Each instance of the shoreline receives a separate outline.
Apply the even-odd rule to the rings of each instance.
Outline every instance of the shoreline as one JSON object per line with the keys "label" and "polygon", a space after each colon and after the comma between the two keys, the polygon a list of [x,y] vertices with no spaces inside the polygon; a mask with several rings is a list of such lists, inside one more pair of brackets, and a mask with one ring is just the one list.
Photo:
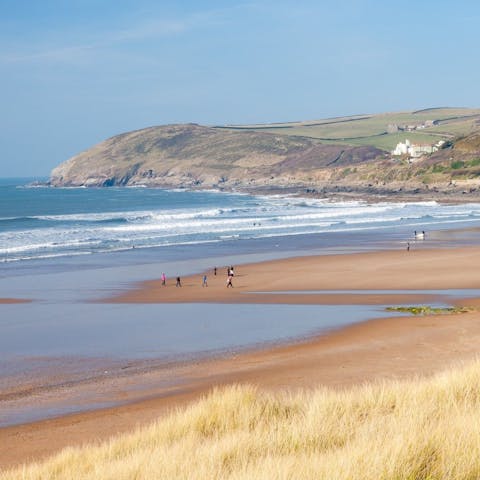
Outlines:
{"label": "shoreline", "polygon": [[[352,185],[340,185],[330,187],[326,185],[316,188],[311,188],[306,185],[297,187],[259,187],[251,189],[247,187],[237,190],[241,193],[253,195],[282,195],[289,194],[296,197],[315,198],[326,198],[337,201],[361,201],[373,203],[404,202],[435,201],[440,204],[449,204],[478,203],[480,200],[478,190],[470,191],[463,188],[456,188],[436,189],[418,185],[415,189],[410,191],[404,190],[405,186],[400,185],[390,188],[356,187]],[[235,192],[233,189],[229,190],[220,190],[228,193]]]}
{"label": "shoreline", "polygon": [[[380,186],[338,183],[333,185],[326,183],[312,188],[308,183],[289,186],[268,185],[252,187],[248,185],[219,187],[214,185],[204,187],[191,185],[179,189],[189,192],[213,192],[230,194],[263,195],[267,196],[286,195],[298,198],[309,198],[322,199],[326,198],[336,201],[355,201],[377,203],[409,202],[413,203],[421,201],[435,201],[440,204],[478,203],[480,201],[479,190],[466,186],[448,184],[427,186],[419,182],[413,190],[407,190],[405,185],[401,183]],[[146,188],[166,190],[179,190],[178,184],[165,183],[160,181],[155,183],[143,184],[134,183],[126,185],[115,185],[115,188]],[[72,185],[53,184],[49,178],[45,181],[35,182],[37,186],[45,188],[111,188],[101,185],[85,185],[81,183]]]}
{"label": "shoreline", "polygon": [[[0,469],[43,458],[66,446],[107,439],[112,435],[129,431],[198,398],[214,387],[234,383],[251,383],[270,390],[299,389],[323,386],[342,389],[361,383],[385,379],[427,375],[461,361],[469,361],[477,356],[480,337],[480,312],[462,314],[394,318],[370,320],[338,329],[305,341],[248,351],[224,357],[196,361],[182,367],[182,382],[176,385],[158,387],[158,372],[147,372],[129,380],[143,386],[140,395],[119,406],[89,411],[0,429],[0,442],[7,447],[0,452]],[[297,293],[313,283],[318,290],[341,290],[408,289],[412,293],[402,296],[404,302],[420,300],[414,292],[427,289],[478,289],[480,281],[472,266],[480,263],[480,247],[464,247],[459,249],[439,249],[411,251],[382,251],[352,254],[300,257],[235,266],[234,289],[226,289],[224,271],[219,269],[218,284],[202,288],[200,274],[185,277],[183,288],[165,288],[156,280],[141,283],[102,302],[172,303],[198,301],[239,304],[252,302],[301,304],[307,301],[317,304],[325,302],[336,305],[357,303],[362,299],[369,304],[386,303],[399,297],[379,294],[313,294]],[[248,290],[258,291],[259,285],[269,292],[298,291],[290,294],[248,294]],[[478,307],[478,300],[470,299],[461,303]],[[119,387],[118,395],[125,397],[125,385]]]}
{"label": "shoreline", "polygon": [[[418,293],[427,290],[480,289],[480,281],[471,266],[480,263],[480,247],[462,247],[413,250],[388,250],[338,254],[301,256],[244,264],[234,268],[233,288],[226,288],[226,266],[217,266],[217,276],[210,270],[181,278],[181,289],[175,286],[175,275],[167,279],[165,287],[160,279],[143,281],[116,291],[113,295],[99,300],[99,303],[139,303],[144,304],[159,303],[306,304],[332,305],[363,304],[368,305],[413,302],[420,300],[432,301],[436,295]],[[206,273],[208,286],[202,288],[202,278]],[[389,291],[403,291],[397,294]]]}
{"label": "shoreline", "polygon": [[9,298],[0,298],[0,304],[12,304],[29,303],[33,301],[29,299]]}
{"label": "shoreline", "polygon": [[[151,188],[152,190],[181,191],[185,193],[213,192],[224,197],[231,195],[249,196],[294,198],[305,202],[306,206],[314,199],[320,199],[328,203],[354,203],[371,205],[394,204],[400,203],[413,204],[436,203],[443,206],[478,204],[475,199],[463,193],[453,199],[432,197],[435,193],[427,189],[422,193],[407,194],[402,190],[395,193],[374,194],[368,192],[339,192],[335,190],[324,195],[321,190],[284,187],[268,186],[251,191],[247,188],[243,189],[219,189],[215,190],[195,187],[180,189],[160,185]],[[78,264],[83,260],[87,263],[92,263],[88,256],[98,258],[104,254],[127,257],[129,250],[148,250],[148,254],[155,255],[155,250],[172,250],[178,247],[181,251],[190,241],[189,237],[184,244],[184,238],[169,240],[170,235],[164,237],[154,234],[155,241],[147,242],[139,241],[137,245],[133,237],[131,241],[115,240],[109,239],[104,247],[85,249],[69,249],[57,248],[34,251],[26,250],[23,255],[13,253],[9,259],[8,248],[4,254],[3,263],[8,264],[17,263],[28,266],[28,262],[38,261],[40,266],[50,263],[54,270],[61,263],[73,264],[72,257],[80,257]],[[445,221],[445,217],[426,214],[422,216],[406,214],[396,226],[394,222],[387,225],[374,225],[374,228],[385,229],[381,234],[391,243],[393,238],[389,234],[403,230],[404,234],[400,240],[398,236],[393,241],[406,243],[414,240],[411,235],[415,229],[428,229],[429,233],[445,229],[459,229],[458,220]],[[288,222],[273,234],[262,221],[262,228],[254,232],[240,230],[240,234],[232,231],[237,238],[234,245],[229,244],[224,251],[235,249],[245,241],[251,244],[256,242],[261,244],[267,238],[273,243],[294,245],[299,238],[295,234],[291,235]],[[301,237],[321,236],[326,237],[333,235],[340,236],[363,236],[371,227],[363,230],[363,222],[350,226],[348,221],[344,221],[342,216],[339,222],[334,221],[326,228],[313,222],[313,228],[302,229]],[[217,237],[209,232],[205,244],[210,243],[214,244],[229,243],[229,229],[226,233]],[[470,228],[471,217],[464,217],[465,221],[463,228]],[[377,241],[376,231],[369,240]],[[130,187],[117,187],[122,191]],[[91,188],[90,190],[103,190]],[[219,200],[221,206],[223,200]],[[263,228],[267,233],[263,234]],[[215,246],[211,249],[215,252]],[[291,237],[290,241],[285,239]]]}
{"label": "shoreline", "polygon": [[187,367],[186,375],[190,381],[177,387],[154,390],[154,371],[151,378],[143,378],[153,387],[146,391],[143,399],[112,407],[61,416],[54,418],[0,429],[0,443],[5,446],[0,452],[0,468],[6,468],[45,458],[68,446],[76,446],[106,440],[113,435],[129,432],[195,400],[206,394],[213,388],[235,383],[248,383],[271,391],[307,389],[327,387],[341,390],[352,386],[375,381],[427,376],[451,366],[477,358],[480,338],[480,316],[477,312],[447,316],[440,315],[369,320],[300,343],[283,345],[228,357],[197,362]]}

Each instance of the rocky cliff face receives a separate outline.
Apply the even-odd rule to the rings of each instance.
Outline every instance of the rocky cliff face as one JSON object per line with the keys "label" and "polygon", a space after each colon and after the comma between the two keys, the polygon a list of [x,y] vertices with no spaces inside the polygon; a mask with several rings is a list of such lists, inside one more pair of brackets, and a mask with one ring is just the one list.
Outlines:
{"label": "rocky cliff face", "polygon": [[308,138],[247,131],[233,131],[190,124],[154,127],[115,136],[64,162],[52,171],[50,183],[54,186],[97,186],[136,185],[209,188],[251,187],[309,185],[313,179],[329,178],[328,172],[333,168],[371,162],[385,153],[373,147],[356,147],[322,144],[317,140]]}
{"label": "rocky cliff face", "polygon": [[423,198],[469,197],[477,201],[480,196],[480,137],[478,133],[460,139],[447,148],[412,163],[405,159],[393,158],[384,151],[368,146],[329,145],[312,138],[248,131],[230,130],[189,124],[153,127],[115,136],[68,160],[52,171],[50,185],[55,186],[131,186],[140,185],[173,188],[203,188],[234,189],[253,192],[270,192],[274,190],[306,194],[366,197],[378,195]]}

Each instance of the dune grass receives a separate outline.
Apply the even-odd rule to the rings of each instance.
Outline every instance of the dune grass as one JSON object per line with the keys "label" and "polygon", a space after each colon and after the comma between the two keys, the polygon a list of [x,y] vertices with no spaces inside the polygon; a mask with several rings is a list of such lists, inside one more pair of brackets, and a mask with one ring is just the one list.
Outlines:
{"label": "dune grass", "polygon": [[234,479],[412,479],[480,479],[480,360],[470,365],[425,379],[385,382],[356,387],[341,392],[324,389],[292,394],[268,394],[251,386],[232,386],[212,393],[186,409],[180,410],[148,427],[99,445],[66,450],[44,463],[30,465],[0,474],[0,480],[23,479]]}

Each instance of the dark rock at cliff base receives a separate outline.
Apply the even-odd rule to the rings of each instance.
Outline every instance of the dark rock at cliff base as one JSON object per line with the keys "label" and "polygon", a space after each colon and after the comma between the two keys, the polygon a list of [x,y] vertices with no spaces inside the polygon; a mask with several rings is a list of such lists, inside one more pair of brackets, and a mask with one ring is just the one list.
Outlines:
{"label": "dark rock at cliff base", "polygon": [[288,193],[350,198],[378,198],[457,199],[478,201],[480,194],[480,134],[476,132],[445,144],[444,148],[432,154],[416,159],[399,158],[372,146],[356,146],[337,144],[325,144],[315,138],[237,129],[207,127],[193,124],[154,127],[126,133],[110,138],[61,164],[52,171],[50,186],[89,186],[102,187],[139,185],[170,188],[240,190],[252,193]]}
{"label": "dark rock at cliff base", "polygon": [[372,161],[384,155],[383,151],[373,147],[355,147],[339,145],[325,145],[316,139],[297,136],[276,135],[270,133],[221,129],[191,124],[154,127],[122,134],[111,138],[71,158],[54,169],[49,183],[54,186],[101,186],[138,185],[195,188],[236,188],[272,185],[279,186],[307,185],[313,177],[323,178],[330,168]]}

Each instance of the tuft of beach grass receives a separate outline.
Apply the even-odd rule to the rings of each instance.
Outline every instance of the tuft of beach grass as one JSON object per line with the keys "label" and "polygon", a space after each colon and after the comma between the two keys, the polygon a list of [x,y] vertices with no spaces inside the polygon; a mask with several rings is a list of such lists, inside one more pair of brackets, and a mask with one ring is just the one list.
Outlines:
{"label": "tuft of beach grass", "polygon": [[149,426],[100,444],[77,448],[68,448],[45,462],[26,465],[0,474],[0,480],[69,479],[81,480],[92,479],[138,480],[149,479],[340,479],[359,480],[438,479],[459,480],[480,478],[480,360],[428,378],[405,381],[384,381],[337,391],[323,388],[295,393],[269,393],[248,385],[237,385],[215,390],[189,407],[179,410]]}

